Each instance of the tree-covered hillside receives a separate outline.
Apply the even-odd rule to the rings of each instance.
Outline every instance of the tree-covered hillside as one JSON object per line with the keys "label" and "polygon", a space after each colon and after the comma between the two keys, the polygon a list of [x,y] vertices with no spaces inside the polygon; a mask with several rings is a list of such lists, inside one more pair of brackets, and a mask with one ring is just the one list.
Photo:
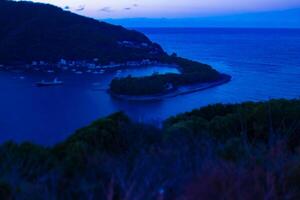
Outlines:
{"label": "tree-covered hillside", "polygon": [[42,147],[29,143],[17,144],[10,142],[0,145],[0,199],[20,199],[24,200],[47,199],[67,199],[140,200],[207,200],[216,199],[231,200],[300,199],[300,100],[272,100],[258,103],[250,102],[232,105],[212,105],[170,118],[166,121],[161,129],[148,125],[132,122],[128,117],[121,113],[117,113],[106,118],[98,120],[89,126],[79,130],[65,141],[52,147]]}
{"label": "tree-covered hillside", "polygon": [[77,15],[54,6],[46,4],[35,3],[24,1],[15,2],[15,1],[0,0],[0,62],[30,62],[33,60],[56,61],[61,58],[73,60],[77,60],[99,58],[102,62],[111,61],[136,60],[138,59],[155,57],[164,54],[160,46],[151,42],[146,36],[138,32],[132,30],[128,30],[120,26],[115,26],[89,18]]}
{"label": "tree-covered hillside", "polygon": [[152,76],[140,77],[135,77],[129,76],[127,77],[115,78],[111,81],[110,86],[110,92],[115,96],[125,95],[128,96],[137,96],[158,95],[162,95],[170,93],[175,91],[181,86],[205,83],[210,83],[224,80],[223,83],[230,81],[231,77],[228,75],[222,74],[215,70],[211,66],[179,57],[173,55],[171,56],[164,56],[160,58],[161,62],[166,63],[173,64],[177,65],[181,72],[180,74],[169,73],[167,74],[153,74]]}

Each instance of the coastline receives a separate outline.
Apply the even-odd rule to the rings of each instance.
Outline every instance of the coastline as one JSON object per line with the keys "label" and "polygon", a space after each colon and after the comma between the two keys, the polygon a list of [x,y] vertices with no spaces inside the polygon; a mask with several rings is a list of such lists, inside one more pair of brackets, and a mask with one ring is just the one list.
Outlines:
{"label": "coastline", "polygon": [[163,100],[165,99],[183,95],[193,93],[204,90],[219,86],[227,83],[231,81],[232,76],[225,74],[220,74],[220,79],[214,82],[209,82],[197,84],[181,86],[174,90],[173,91],[155,95],[132,96],[128,95],[122,95],[116,94],[110,91],[108,91],[111,95],[113,97],[121,100],[132,101],[152,101]]}

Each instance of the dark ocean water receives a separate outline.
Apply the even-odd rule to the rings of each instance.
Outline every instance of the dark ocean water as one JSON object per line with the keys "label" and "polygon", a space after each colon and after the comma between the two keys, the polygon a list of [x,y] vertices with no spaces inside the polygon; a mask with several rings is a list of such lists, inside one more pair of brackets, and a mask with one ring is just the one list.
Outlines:
{"label": "dark ocean water", "polygon": [[[61,87],[45,88],[37,88],[32,84],[46,77],[36,74],[22,74],[10,72],[0,72],[0,107],[1,111],[0,120],[0,143],[10,139],[18,142],[23,141],[30,141],[41,144],[51,145],[64,139],[78,128],[89,124],[94,120],[117,111],[124,111],[135,120],[157,124],[167,117],[213,103],[233,103],[245,101],[252,101],[267,100],[271,98],[300,98],[300,30],[284,29],[158,29],[137,29],[143,32],[154,41],[162,45],[165,50],[170,53],[175,52],[181,56],[207,63],[222,72],[229,74],[234,78],[228,84],[203,91],[157,102],[129,102],[113,99],[104,91],[110,80],[117,74],[113,73],[98,75],[63,75],[59,77],[65,81],[65,85]],[[123,72],[125,74],[132,73],[136,75],[150,74],[161,69],[157,67]],[[175,69],[163,68],[162,72],[172,71]]]}

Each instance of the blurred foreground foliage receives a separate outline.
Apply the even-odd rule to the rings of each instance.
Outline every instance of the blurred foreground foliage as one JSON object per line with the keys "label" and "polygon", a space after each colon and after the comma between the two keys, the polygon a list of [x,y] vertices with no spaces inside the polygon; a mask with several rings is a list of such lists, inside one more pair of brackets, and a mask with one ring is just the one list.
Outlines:
{"label": "blurred foreground foliage", "polygon": [[89,126],[79,130],[64,141],[52,147],[44,147],[28,143],[17,144],[12,142],[6,142],[0,146],[0,199],[76,199],[135,200],[160,199],[172,200],[225,199],[231,200],[240,199],[300,199],[300,100],[281,100],[254,103],[250,102],[232,105],[226,105],[220,104],[212,105],[170,118],[165,121],[162,128],[134,122],[122,113],[116,113],[108,117],[96,121]]}

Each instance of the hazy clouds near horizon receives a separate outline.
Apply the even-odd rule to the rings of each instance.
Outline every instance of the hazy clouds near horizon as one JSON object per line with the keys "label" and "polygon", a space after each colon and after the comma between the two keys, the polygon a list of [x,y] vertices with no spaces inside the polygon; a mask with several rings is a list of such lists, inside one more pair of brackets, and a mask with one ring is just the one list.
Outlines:
{"label": "hazy clouds near horizon", "polygon": [[133,18],[113,19],[111,18],[102,20],[113,24],[122,25],[126,27],[206,27],[204,28],[213,27],[218,27],[229,28],[233,27],[238,28],[300,28],[300,9],[288,9],[290,10],[274,11],[258,12],[252,13],[234,14],[215,16],[205,17],[183,18]]}
{"label": "hazy clouds near horizon", "polygon": [[216,15],[242,13],[253,12],[268,11],[295,8],[300,8],[300,0],[171,0],[161,0],[157,1],[153,0],[96,0],[33,0],[33,1],[53,4],[84,15],[96,18],[134,18],[138,17],[157,18],[176,18],[195,17],[212,16]]}

